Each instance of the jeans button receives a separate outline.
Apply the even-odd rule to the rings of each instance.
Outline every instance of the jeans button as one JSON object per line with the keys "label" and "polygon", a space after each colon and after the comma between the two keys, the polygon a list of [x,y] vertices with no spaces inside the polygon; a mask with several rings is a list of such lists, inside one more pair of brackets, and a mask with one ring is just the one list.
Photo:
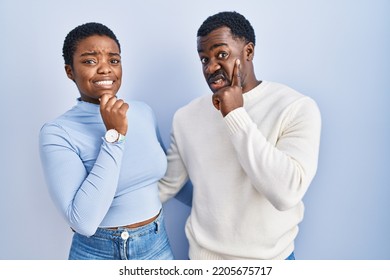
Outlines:
{"label": "jeans button", "polygon": [[124,240],[127,240],[129,237],[129,233],[127,231],[123,231],[121,234],[121,238]]}

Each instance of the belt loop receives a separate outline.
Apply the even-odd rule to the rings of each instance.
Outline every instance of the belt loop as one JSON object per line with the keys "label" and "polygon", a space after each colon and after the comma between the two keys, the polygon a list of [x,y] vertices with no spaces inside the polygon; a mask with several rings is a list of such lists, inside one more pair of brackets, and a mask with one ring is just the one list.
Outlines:
{"label": "belt loop", "polygon": [[155,226],[155,233],[158,233],[159,231],[159,221],[156,221],[154,222]]}

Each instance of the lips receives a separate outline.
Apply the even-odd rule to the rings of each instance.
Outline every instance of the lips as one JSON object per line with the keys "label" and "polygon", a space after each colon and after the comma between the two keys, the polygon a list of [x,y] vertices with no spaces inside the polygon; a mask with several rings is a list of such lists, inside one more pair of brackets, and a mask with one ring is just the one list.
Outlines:
{"label": "lips", "polygon": [[216,73],[209,77],[208,79],[208,83],[210,88],[214,91],[216,91],[225,86],[226,86],[227,79],[226,79],[224,74],[220,73]]}

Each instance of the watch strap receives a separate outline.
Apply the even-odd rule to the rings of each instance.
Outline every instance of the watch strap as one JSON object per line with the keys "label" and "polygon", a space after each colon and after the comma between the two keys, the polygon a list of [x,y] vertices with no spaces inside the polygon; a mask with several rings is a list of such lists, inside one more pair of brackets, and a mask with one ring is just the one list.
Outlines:
{"label": "watch strap", "polygon": [[124,142],[125,138],[126,139],[125,135],[123,135],[119,133],[118,132],[119,136],[117,141],[115,142],[120,143]]}

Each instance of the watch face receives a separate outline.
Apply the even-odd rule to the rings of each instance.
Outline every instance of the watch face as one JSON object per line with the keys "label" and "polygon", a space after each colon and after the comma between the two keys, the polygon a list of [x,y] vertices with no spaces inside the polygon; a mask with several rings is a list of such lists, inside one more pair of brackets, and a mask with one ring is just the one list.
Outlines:
{"label": "watch face", "polygon": [[105,138],[107,142],[112,143],[118,140],[118,133],[115,129],[111,129],[107,131],[105,135]]}

